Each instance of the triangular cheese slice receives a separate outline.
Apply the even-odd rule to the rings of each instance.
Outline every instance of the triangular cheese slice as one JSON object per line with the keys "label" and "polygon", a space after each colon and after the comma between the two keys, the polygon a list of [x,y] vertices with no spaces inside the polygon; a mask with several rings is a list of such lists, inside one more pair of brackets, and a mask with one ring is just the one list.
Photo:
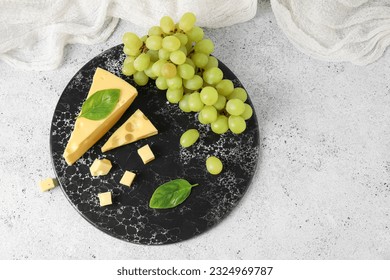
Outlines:
{"label": "triangular cheese slice", "polygon": [[75,125],[63,155],[68,165],[72,165],[76,161],[102,137],[120,118],[134,100],[138,94],[136,89],[128,83],[120,78],[109,72],[100,68],[97,68],[87,98],[89,97],[98,91],[105,89],[120,89],[120,97],[116,106],[109,116],[101,120],[92,120],[82,117],[76,119]]}
{"label": "triangular cheese slice", "polygon": [[104,152],[136,141],[142,139],[158,134],[158,131],[148,118],[139,109],[120,127],[119,127],[103,146],[101,150]]}

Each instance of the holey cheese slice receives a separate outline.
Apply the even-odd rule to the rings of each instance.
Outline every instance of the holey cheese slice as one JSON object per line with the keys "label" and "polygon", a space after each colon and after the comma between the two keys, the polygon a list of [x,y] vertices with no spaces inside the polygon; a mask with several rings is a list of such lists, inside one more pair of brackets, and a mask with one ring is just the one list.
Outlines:
{"label": "holey cheese slice", "polygon": [[93,78],[93,82],[90,88],[87,98],[89,97],[98,91],[105,89],[110,89],[115,88],[120,90],[120,95],[118,103],[112,112],[105,118],[101,120],[92,120],[82,117],[76,119],[75,125],[63,155],[68,165],[72,165],[76,161],[89,149],[117,122],[133,101],[138,94],[136,89],[128,83],[120,78],[109,72],[98,67]]}
{"label": "holey cheese slice", "polygon": [[158,131],[146,116],[139,109],[120,127],[119,127],[103,146],[101,150],[104,152],[136,141],[142,139],[158,134]]}

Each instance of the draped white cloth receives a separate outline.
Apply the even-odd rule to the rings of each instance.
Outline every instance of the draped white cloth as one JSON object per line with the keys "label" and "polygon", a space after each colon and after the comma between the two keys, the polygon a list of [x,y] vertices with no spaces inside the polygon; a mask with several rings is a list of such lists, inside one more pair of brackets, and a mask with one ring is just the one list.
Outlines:
{"label": "draped white cloth", "polygon": [[222,27],[249,20],[255,16],[257,8],[257,0],[244,0],[240,1],[232,0],[147,0],[0,0],[0,60],[20,69],[39,70],[49,70],[57,68],[61,64],[65,45],[77,43],[82,44],[93,44],[105,41],[113,32],[120,19],[126,20],[141,26],[149,27],[158,24],[161,17],[168,14],[176,20],[184,13],[190,11],[197,15],[197,24],[204,27]]}
{"label": "draped white cloth", "polygon": [[294,45],[302,52],[320,60],[333,61],[348,61],[358,65],[365,65],[373,62],[382,56],[384,52],[390,43],[390,0],[271,0],[272,8],[278,23],[280,27]]}

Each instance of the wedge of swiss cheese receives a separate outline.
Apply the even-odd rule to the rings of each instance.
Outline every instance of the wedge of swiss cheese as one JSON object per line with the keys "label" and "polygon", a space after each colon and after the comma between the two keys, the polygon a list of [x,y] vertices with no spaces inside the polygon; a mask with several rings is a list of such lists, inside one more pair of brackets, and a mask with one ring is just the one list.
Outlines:
{"label": "wedge of swiss cheese", "polygon": [[105,152],[118,147],[134,142],[138,140],[142,139],[158,134],[158,131],[148,118],[139,109],[120,127],[119,127],[101,148],[102,152]]}
{"label": "wedge of swiss cheese", "polygon": [[120,118],[134,100],[138,94],[136,89],[128,83],[115,75],[101,68],[97,68],[93,78],[93,81],[88,94],[87,99],[96,92],[105,89],[120,89],[120,95],[119,100],[113,111],[105,118],[101,120],[92,120],[82,117],[76,119],[74,128],[64,152],[63,156],[68,165],[71,165],[75,162],[101,138]]}

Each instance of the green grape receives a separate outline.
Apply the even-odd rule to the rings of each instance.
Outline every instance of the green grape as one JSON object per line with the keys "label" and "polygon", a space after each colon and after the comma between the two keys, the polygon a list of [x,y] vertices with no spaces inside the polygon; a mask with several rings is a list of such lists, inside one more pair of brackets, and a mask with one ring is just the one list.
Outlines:
{"label": "green grape", "polygon": [[203,74],[203,79],[209,84],[214,85],[218,83],[222,80],[223,76],[223,71],[216,67],[213,67],[209,69],[204,71]]}
{"label": "green grape", "polygon": [[245,108],[244,112],[240,115],[244,120],[246,120],[250,119],[253,114],[253,110],[251,106],[248,104],[244,103]]}
{"label": "green grape", "polygon": [[195,73],[194,67],[186,63],[184,64],[182,64],[177,67],[178,73],[178,75],[182,78],[187,80],[193,78]]}
{"label": "green grape", "polygon": [[211,123],[217,120],[218,113],[214,106],[210,106],[206,105],[200,112],[200,113],[202,116],[203,121],[207,124]]}
{"label": "green grape", "polygon": [[201,90],[200,95],[201,101],[206,105],[212,105],[216,103],[218,99],[218,93],[216,89],[210,86],[206,86]]}
{"label": "green grape", "polygon": [[125,45],[123,49],[123,51],[126,55],[131,56],[138,56],[141,52],[142,51],[138,48],[131,48]]}
{"label": "green grape", "polygon": [[178,50],[171,52],[170,56],[170,60],[177,65],[181,65],[181,64],[185,63],[186,59],[186,54],[183,52],[179,50]]}
{"label": "green grape", "polygon": [[168,88],[166,92],[166,96],[167,100],[171,103],[177,103],[182,99],[183,95],[183,88],[175,89]]}
{"label": "green grape", "polygon": [[148,31],[148,35],[150,36],[157,35],[155,36],[159,36],[162,37],[160,36],[164,33],[163,32],[160,26],[152,26]]}
{"label": "green grape", "polygon": [[193,28],[196,21],[196,18],[194,14],[189,12],[188,12],[184,14],[183,15],[179,21],[179,28],[185,32],[188,32]]}
{"label": "green grape", "polygon": [[223,79],[215,86],[217,90],[220,95],[226,96],[230,95],[233,91],[234,90],[234,86],[232,81],[227,79]]}
{"label": "green grape", "polygon": [[168,62],[164,64],[161,69],[161,76],[162,76],[168,79],[171,78],[175,77],[177,74],[177,70],[175,65],[169,62]]}
{"label": "green grape", "polygon": [[195,65],[196,66],[200,68],[202,68],[206,66],[208,62],[208,55],[199,52],[195,52],[192,56],[191,58]]}
{"label": "green grape", "polygon": [[171,17],[167,16],[165,16],[160,19],[160,25],[161,29],[165,34],[169,34],[171,33],[176,29],[175,24]]}
{"label": "green grape", "polygon": [[246,128],[246,123],[244,119],[240,116],[235,116],[231,115],[233,116],[229,116],[228,120],[228,124],[229,128],[233,133],[238,134],[242,133]]}
{"label": "green grape", "polygon": [[182,78],[178,76],[174,76],[176,77],[166,79],[167,86],[171,89],[178,89],[182,87]]}
{"label": "green grape", "polygon": [[183,81],[184,87],[186,88],[194,91],[200,89],[202,87],[203,83],[203,79],[198,75],[194,75],[193,78],[186,80]]}
{"label": "green grape", "polygon": [[218,175],[222,171],[223,167],[221,160],[214,156],[211,156],[207,158],[206,163],[206,168],[210,174],[214,175]]}
{"label": "green grape", "polygon": [[197,26],[195,26],[188,32],[186,32],[186,33],[188,37],[189,41],[196,42],[198,42],[202,40],[204,36],[204,32],[203,29]]}
{"label": "green grape", "polygon": [[245,110],[245,106],[243,102],[239,99],[231,99],[227,101],[226,106],[226,110],[230,115],[237,116],[241,115]]}
{"label": "green grape", "polygon": [[200,52],[209,55],[214,51],[214,46],[213,42],[209,39],[204,39],[196,43],[195,48],[195,52]]}
{"label": "green grape", "polygon": [[170,56],[170,52],[164,49],[160,49],[158,52],[159,59],[168,60]]}
{"label": "green grape", "polygon": [[185,46],[187,44],[188,40],[188,38],[186,34],[181,33],[177,33],[173,35],[179,39],[182,46]]}
{"label": "green grape", "polygon": [[157,61],[158,59],[159,61],[158,52],[158,51],[153,50],[149,50],[146,52],[150,57],[151,62],[153,62],[153,63]]}
{"label": "green grape", "polygon": [[124,64],[133,64],[135,59],[135,57],[131,56],[127,56],[123,63]]}
{"label": "green grape", "polygon": [[161,76],[161,70],[164,64],[168,63],[167,62],[166,60],[161,59],[157,61],[153,64],[152,69],[152,70],[156,77],[157,76]]}
{"label": "green grape", "polygon": [[204,119],[202,114],[201,113],[200,111],[197,117],[198,119],[198,121],[202,124],[207,125],[208,124]]}
{"label": "green grape", "polygon": [[136,71],[136,69],[134,67],[133,63],[129,62],[130,63],[123,64],[122,69],[122,73],[127,76],[129,76],[133,75]]}
{"label": "green grape", "polygon": [[229,128],[228,123],[228,119],[227,117],[223,115],[219,115],[215,121],[211,123],[211,129],[214,133],[218,134],[222,134],[228,131]]}
{"label": "green grape", "polygon": [[158,89],[162,90],[166,90],[168,87],[167,82],[165,78],[160,76],[160,77],[157,78],[155,82],[156,85]]}
{"label": "green grape", "polygon": [[181,45],[180,41],[177,37],[173,36],[167,36],[163,38],[162,43],[162,47],[167,50],[171,52],[179,49]]}
{"label": "green grape", "polygon": [[245,105],[240,99],[234,98],[236,99],[231,99],[227,101],[225,108],[228,114],[235,116],[238,116],[244,113],[245,109]]}
{"label": "green grape", "polygon": [[140,38],[143,43],[145,43],[147,38],[148,38],[148,35],[145,35]]}
{"label": "green grape", "polygon": [[218,94],[218,98],[216,102],[212,105],[218,110],[221,110],[225,108],[226,100],[225,96]]}
{"label": "green grape", "polygon": [[152,69],[153,65],[153,63],[154,62],[150,61],[148,66],[144,71],[145,75],[152,79],[153,79],[157,78],[156,74],[155,76]]}
{"label": "green grape", "polygon": [[133,49],[137,49],[141,48],[141,47],[143,43],[141,39],[135,33],[129,32],[127,32],[123,35],[122,40],[125,45],[126,46]]}
{"label": "green grape", "polygon": [[227,95],[227,99],[239,99],[244,102],[247,100],[247,95],[248,97],[246,90],[240,87],[236,87],[228,97]]}
{"label": "green grape", "polygon": [[189,97],[188,101],[190,109],[194,112],[198,112],[202,110],[204,106],[204,103],[201,101],[199,92],[194,92],[190,94]]}
{"label": "green grape", "polygon": [[137,85],[142,86],[146,85],[148,83],[149,77],[142,71],[138,71],[140,72],[136,72],[133,77],[135,82],[136,82]]}
{"label": "green grape", "polygon": [[189,147],[195,143],[199,138],[200,134],[199,133],[196,129],[190,129],[186,131],[185,131],[180,138],[180,145],[185,148]]}
{"label": "green grape", "polygon": [[218,67],[218,60],[214,57],[213,56],[209,56],[207,65],[203,68],[206,70],[214,67]]}
{"label": "green grape", "polygon": [[183,52],[187,57],[187,55],[188,53],[186,47],[185,46],[181,46],[179,49],[179,51]]}
{"label": "green grape", "polygon": [[154,73],[152,69],[152,67],[154,63],[151,60],[148,67],[148,68],[144,70],[144,72],[149,78],[156,79],[157,77]]}
{"label": "green grape", "polygon": [[186,50],[187,50],[187,54],[191,52],[193,49],[193,43],[190,41],[189,40],[185,46]]}
{"label": "green grape", "polygon": [[135,59],[134,64],[134,68],[138,71],[143,71],[148,68],[150,61],[150,56],[148,54],[144,53],[142,53]]}
{"label": "green grape", "polygon": [[184,94],[182,99],[179,102],[179,107],[182,111],[187,113],[191,112],[191,109],[189,103],[189,98],[190,94]]}
{"label": "green grape", "polygon": [[145,43],[147,48],[151,50],[158,50],[162,48],[162,40],[163,40],[161,36],[156,35],[152,35],[147,38]]}
{"label": "green grape", "polygon": [[195,67],[195,65],[191,58],[188,58],[188,56],[185,63],[191,65],[194,69]]}

